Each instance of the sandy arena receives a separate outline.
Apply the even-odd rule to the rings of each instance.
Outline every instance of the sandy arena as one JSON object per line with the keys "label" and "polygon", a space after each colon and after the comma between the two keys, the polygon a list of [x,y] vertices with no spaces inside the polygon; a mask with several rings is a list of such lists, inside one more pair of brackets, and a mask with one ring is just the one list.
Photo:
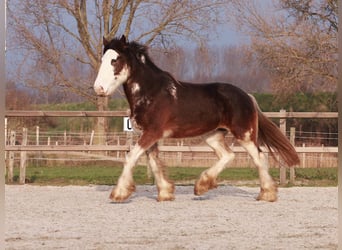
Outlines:
{"label": "sandy arena", "polygon": [[26,185],[22,186],[6,185],[6,222],[5,245],[6,249],[137,249],[211,249],[321,249],[337,249],[337,229],[338,221],[337,198],[337,187],[320,188],[298,187],[279,189],[279,199],[276,203],[259,202],[255,200],[259,190],[258,188],[221,186],[202,197],[193,196],[193,186],[176,186],[176,201],[156,203],[156,188],[152,186],[138,186],[135,194],[125,203],[119,204],[111,203],[108,198],[111,186],[67,186],[63,187]]}

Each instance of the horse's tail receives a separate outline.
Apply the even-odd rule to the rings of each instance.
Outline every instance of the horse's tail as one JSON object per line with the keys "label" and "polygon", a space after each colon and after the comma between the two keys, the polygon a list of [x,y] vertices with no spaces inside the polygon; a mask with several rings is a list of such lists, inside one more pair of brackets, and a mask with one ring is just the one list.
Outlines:
{"label": "horse's tail", "polygon": [[294,147],[287,138],[273,122],[262,113],[254,97],[252,97],[253,101],[258,112],[258,144],[264,144],[273,155],[272,151],[278,152],[281,157],[285,162],[288,166],[292,166],[300,164],[300,160],[296,151]]}

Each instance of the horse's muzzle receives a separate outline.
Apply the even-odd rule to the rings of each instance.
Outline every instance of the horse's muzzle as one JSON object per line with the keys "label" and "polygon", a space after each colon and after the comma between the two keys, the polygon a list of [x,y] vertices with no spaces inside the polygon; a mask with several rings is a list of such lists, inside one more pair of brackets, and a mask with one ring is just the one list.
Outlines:
{"label": "horse's muzzle", "polygon": [[97,95],[98,96],[105,97],[106,95],[103,87],[101,86],[94,86],[94,90]]}

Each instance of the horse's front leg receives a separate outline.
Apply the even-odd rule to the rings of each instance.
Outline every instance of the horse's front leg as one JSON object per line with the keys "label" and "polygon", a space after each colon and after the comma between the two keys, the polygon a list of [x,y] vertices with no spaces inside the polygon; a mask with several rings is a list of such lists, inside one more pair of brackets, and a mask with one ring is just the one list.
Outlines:
{"label": "horse's front leg", "polygon": [[147,152],[149,162],[156,181],[156,183],[158,190],[158,196],[157,200],[160,201],[171,201],[175,199],[174,194],[174,184],[165,177],[165,173],[163,164],[161,162],[158,157],[158,148],[157,144],[154,144]]}
{"label": "horse's front leg", "polygon": [[112,191],[110,195],[110,199],[116,202],[121,202],[125,200],[135,191],[135,187],[133,179],[133,168],[135,165],[140,156],[145,152],[145,149],[142,147],[137,143],[133,148],[128,154],[126,158],[126,161],[124,165],[123,171],[118,181],[117,185]]}

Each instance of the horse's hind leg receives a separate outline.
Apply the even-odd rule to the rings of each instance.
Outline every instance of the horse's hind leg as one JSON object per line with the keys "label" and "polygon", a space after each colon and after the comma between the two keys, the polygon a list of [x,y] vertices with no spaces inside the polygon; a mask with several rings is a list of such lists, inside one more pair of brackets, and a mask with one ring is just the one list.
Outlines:
{"label": "horse's hind leg", "polygon": [[255,143],[251,140],[250,139],[249,133],[246,133],[245,138],[242,140],[238,140],[241,145],[245,148],[252,158],[259,171],[260,187],[260,192],[257,198],[257,200],[263,200],[272,202],[277,200],[277,186],[270,175],[268,169],[268,163],[266,159],[264,154],[259,150]]}
{"label": "horse's hind leg", "polygon": [[207,170],[202,173],[199,179],[195,184],[194,191],[195,195],[201,195],[209,190],[217,187],[217,183],[216,179],[220,172],[225,168],[228,163],[234,159],[234,154],[226,144],[224,140],[225,131],[218,130],[208,135],[204,138],[206,142],[215,152],[219,159],[217,163]]}
{"label": "horse's hind leg", "polygon": [[147,153],[149,162],[156,181],[156,183],[158,190],[158,196],[157,200],[160,201],[169,201],[174,200],[174,184],[165,178],[164,168],[161,162],[158,157],[158,148],[157,144],[155,144],[145,153]]}

